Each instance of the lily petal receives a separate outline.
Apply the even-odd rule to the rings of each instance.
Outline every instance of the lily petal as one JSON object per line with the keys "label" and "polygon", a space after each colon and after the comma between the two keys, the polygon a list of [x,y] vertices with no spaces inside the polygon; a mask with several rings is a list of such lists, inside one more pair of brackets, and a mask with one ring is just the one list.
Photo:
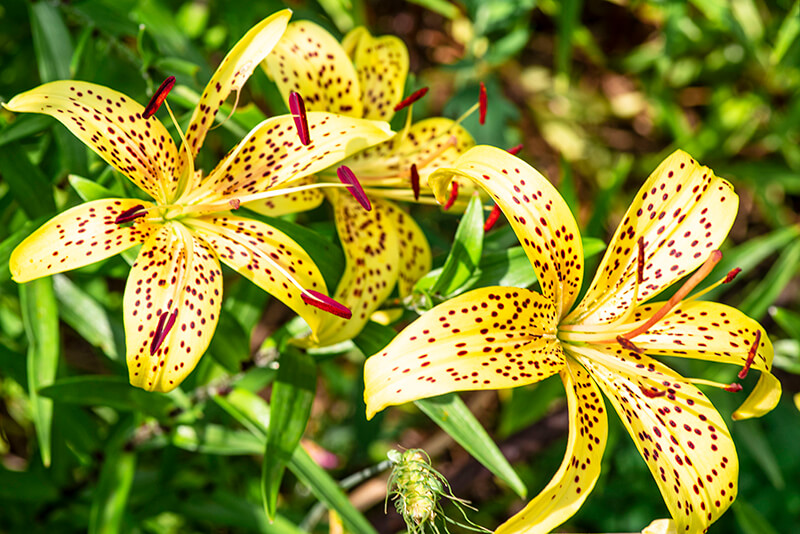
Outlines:
{"label": "lily petal", "polygon": [[566,390],[569,410],[569,419],[578,424],[570,424],[566,452],[560,468],[545,489],[526,505],[523,509],[497,528],[496,534],[524,532],[528,534],[546,534],[575,514],[592,490],[600,475],[602,458],[606,445],[608,429],[607,414],[601,393],[594,381],[580,365],[570,358],[566,358],[566,367],[559,372]]}
{"label": "lily petal", "polygon": [[398,236],[393,227],[391,218],[387,217],[384,202],[375,199],[372,211],[365,211],[350,193],[333,190],[326,193],[333,207],[337,229],[346,259],[346,267],[337,287],[334,299],[352,310],[351,319],[343,319],[330,315],[324,317],[318,333],[319,345],[330,345],[352,338],[361,331],[373,312],[383,303],[392,291],[398,276]]}
{"label": "lily petal", "polygon": [[[244,204],[247,208],[254,211],[268,216],[275,217],[287,214],[304,212],[315,208],[321,204],[325,197],[320,189],[306,189],[301,191],[279,195],[267,199],[250,202]],[[289,188],[298,187],[312,184],[316,182],[316,177],[312,176],[297,180],[283,186]],[[277,191],[281,188],[273,188]]]}
{"label": "lily petal", "polygon": [[368,419],[385,407],[455,391],[509,388],[537,382],[560,371],[565,366],[561,346],[555,335],[558,317],[552,302],[537,293],[524,289],[497,287],[489,287],[470,291],[436,306],[403,330],[384,350],[368,359],[365,364],[365,397]]}
{"label": "lily petal", "polygon": [[[474,145],[473,137],[462,127],[450,119],[438,117],[423,120],[411,125],[409,129],[398,133],[388,140],[356,154],[343,163],[353,170],[365,186],[382,185],[387,186],[410,187],[410,169],[412,164],[416,164],[420,177],[420,182],[424,187],[430,174],[439,168],[451,166],[458,157]],[[455,142],[451,143],[451,137],[455,138]]]}
{"label": "lily petal", "polygon": [[408,50],[402,40],[394,36],[373,37],[365,28],[360,27],[350,31],[343,41],[344,48],[351,57],[357,71],[363,105],[363,118],[389,121],[394,114],[393,106],[402,100],[409,68]]}
{"label": "lily petal", "polygon": [[[770,371],[772,366],[773,348],[765,330],[755,321],[736,309],[722,304],[703,301],[691,301],[680,305],[652,327],[632,340],[638,348],[649,354],[672,356],[735,364],[745,367],[753,343],[758,331],[760,343],[749,367],[762,373],[759,383],[740,409],[736,418],[761,416],[773,409],[780,399],[781,389],[780,383]],[[649,303],[637,308],[632,317],[633,321],[648,320],[664,303]]]}
{"label": "lily petal", "polygon": [[388,124],[319,112],[308,112],[307,117],[312,141],[306,146],[301,144],[296,134],[294,122],[291,115],[280,116],[268,119],[253,130],[227,155],[209,175],[205,183],[193,196],[212,190],[224,196],[234,197],[263,191],[313,174],[332,165],[357,152],[382,141],[391,136]]}
{"label": "lily petal", "polygon": [[131,270],[124,293],[125,328],[129,377],[132,385],[151,391],[167,392],[177,387],[194,368],[209,345],[217,324],[222,298],[222,274],[216,256],[206,243],[194,236],[180,223],[168,223],[147,240]]}
{"label": "lily petal", "polygon": [[290,91],[298,92],[303,97],[308,111],[326,111],[359,118],[363,118],[363,108],[359,80],[353,63],[337,40],[323,28],[310,21],[298,21],[290,24],[273,51],[266,59],[264,64],[269,75],[275,82],[287,105]]}
{"label": "lily petal", "polygon": [[[738,207],[738,198],[729,182],[715,176],[711,169],[699,165],[688,153],[678,150],[662,162],[641,188],[618,228],[597,271],[596,275],[583,300],[566,320],[567,323],[599,324],[611,322],[625,315],[634,306],[652,298],[681,278],[698,268],[726,237],[735,219]],[[645,258],[642,284],[633,303],[637,274],[637,240],[643,238]]]}
{"label": "lily petal", "polygon": [[[285,9],[271,15],[252,28],[239,40],[222,61],[205,88],[193,113],[186,134],[186,139],[193,159],[197,155],[220,107],[232,91],[239,91],[257,66],[270,53],[285,31],[292,14],[291,10]],[[185,152],[181,150],[179,177],[188,163]]]}
{"label": "lily petal", "polygon": [[468,151],[457,160],[452,168],[442,169],[432,175],[429,182],[438,201],[443,204],[448,196],[447,186],[454,175],[465,177],[486,190],[507,217],[532,264],[544,296],[554,303],[559,318],[563,317],[570,308],[580,290],[583,274],[583,250],[577,223],[562,197],[548,180],[527,163],[503,150],[489,146],[476,146]]}
{"label": "lily petal", "polygon": [[216,253],[221,261],[247,278],[292,309],[308,323],[312,330],[312,337],[316,336],[324,312],[303,302],[299,286],[305,289],[318,291],[324,294],[327,290],[324,280],[318,268],[306,251],[286,234],[262,222],[227,214],[216,214],[198,218],[187,219],[183,222],[205,240]]}
{"label": "lily petal", "polygon": [[15,248],[10,258],[9,267],[14,280],[20,283],[74,269],[106,259],[145,241],[156,227],[139,219],[127,225],[116,224],[115,220],[120,214],[137,206],[152,207],[151,203],[135,199],[101,199],[76,206],[56,216],[40,227]]}
{"label": "lily petal", "polygon": [[176,149],[172,139],[160,121],[156,118],[142,119],[144,107],[121,93],[100,85],[84,82],[65,80],[48,83],[16,96],[4,106],[11,111],[41,113],[56,118],[84,143],[91,148],[104,160],[128,178],[153,198],[161,202],[167,200],[166,192],[172,182],[176,180]]}
{"label": "lily petal", "polygon": [[737,494],[738,460],[733,442],[721,416],[703,393],[672,370],[654,359],[621,349],[596,349],[565,344],[565,350],[576,358],[590,373],[613,405],[651,471],[679,532],[702,532],[728,509]]}
{"label": "lily petal", "polygon": [[432,264],[432,257],[429,244],[425,235],[415,221],[409,215],[393,202],[384,201],[379,204],[382,211],[393,224],[397,238],[397,248],[399,256],[399,270],[397,282],[398,292],[401,298],[410,294],[417,281],[431,270]]}

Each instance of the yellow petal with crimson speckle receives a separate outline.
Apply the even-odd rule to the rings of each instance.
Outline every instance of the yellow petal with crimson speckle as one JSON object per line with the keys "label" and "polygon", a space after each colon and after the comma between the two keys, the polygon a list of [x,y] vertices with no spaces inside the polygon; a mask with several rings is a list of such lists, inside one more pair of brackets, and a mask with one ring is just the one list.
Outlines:
{"label": "yellow petal with crimson speckle", "polygon": [[368,419],[385,407],[455,391],[508,388],[537,382],[560,371],[565,363],[559,342],[555,337],[557,314],[554,305],[540,294],[524,289],[497,287],[489,287],[471,291],[436,306],[403,330],[385,349],[369,358],[365,365],[365,397]]}
{"label": "yellow petal with crimson speckle", "polygon": [[737,496],[738,461],[734,445],[722,417],[704,394],[673,371],[654,359],[618,348],[594,348],[565,344],[565,350],[587,369],[611,402],[651,471],[679,532],[700,533],[722,515]]}
{"label": "yellow petal with crimson speckle", "polygon": [[14,280],[20,283],[81,267],[113,256],[145,241],[155,227],[138,219],[131,223],[123,225],[115,224],[115,219],[123,212],[136,206],[151,207],[151,203],[135,199],[101,199],[76,206],[58,215],[40,227],[17,246],[10,257],[9,266]]}
{"label": "yellow petal with crimson speckle", "polygon": [[[194,368],[211,341],[217,324],[222,297],[222,277],[219,263],[210,247],[179,223],[168,223],[150,237],[143,246],[132,268],[126,284],[123,305],[129,376],[132,385],[151,391],[167,392],[177,387]],[[167,320],[161,319],[163,314],[175,317]]]}
{"label": "yellow petal with crimson speckle", "polygon": [[431,270],[432,264],[432,258],[429,244],[425,235],[415,221],[404,211],[393,202],[383,201],[378,204],[385,215],[392,221],[397,237],[397,242],[399,257],[399,271],[397,283],[399,296],[404,297],[410,294],[417,281]]}
{"label": "yellow petal with crimson speckle", "polygon": [[167,197],[166,191],[177,183],[176,164],[176,149],[172,139],[158,118],[142,119],[143,105],[116,91],[93,83],[66,80],[48,83],[14,97],[5,106],[12,111],[40,113],[50,115],[60,121],[75,135],[108,163],[130,179],[155,200],[164,201]]}
{"label": "yellow petal with crimson speckle", "polygon": [[442,169],[433,174],[429,181],[438,201],[443,204],[449,195],[447,187],[454,174],[469,179],[489,193],[506,216],[520,241],[536,273],[543,295],[555,304],[559,319],[563,317],[571,307],[581,287],[583,272],[583,252],[580,234],[575,220],[564,200],[550,182],[535,169],[520,159],[503,150],[489,146],[476,146],[468,151],[457,160],[452,168]]}
{"label": "yellow petal with crimson speckle", "polygon": [[199,218],[187,219],[183,222],[212,247],[221,261],[244,276],[298,313],[310,326],[315,337],[320,324],[322,311],[303,302],[297,284],[308,290],[314,290],[324,294],[327,290],[324,280],[317,266],[303,248],[288,236],[275,228],[259,221],[230,215],[217,214]]}
{"label": "yellow petal with crimson speckle", "polygon": [[[254,201],[242,205],[253,211],[269,216],[276,217],[287,214],[298,213],[313,209],[320,205],[324,199],[324,195],[320,189],[307,189],[301,191],[279,195],[262,200]],[[273,189],[278,193],[281,188],[291,188],[313,184],[317,181],[316,177],[312,176],[303,178]]]}
{"label": "yellow petal with crimson speckle", "polygon": [[602,457],[606,446],[608,428],[607,415],[601,393],[597,386],[586,370],[570,358],[566,358],[566,366],[560,373],[567,395],[570,423],[568,440],[564,458],[558,471],[547,486],[519,512],[497,528],[496,533],[501,534],[524,532],[528,534],[546,534],[576,513],[593,488],[600,475]]}
{"label": "yellow petal with crimson speckle", "polygon": [[[701,166],[687,153],[678,150],[662,162],[640,189],[610,243],[593,281],[584,298],[567,319],[566,323],[596,324],[607,323],[624,316],[631,308],[652,298],[681,278],[698,268],[725,239],[735,219],[738,207],[738,198],[729,182],[715,176],[711,169]],[[643,237],[645,258],[642,282],[636,300],[632,304],[637,277],[638,239]]]}
{"label": "yellow petal with crimson speckle", "polygon": [[363,110],[359,80],[351,60],[337,40],[323,28],[310,21],[298,21],[290,24],[273,51],[263,63],[269,75],[275,82],[287,106],[290,92],[297,92],[303,97],[307,111],[326,111],[359,118],[363,118]]}
{"label": "yellow petal with crimson speckle", "polygon": [[[222,61],[205,88],[191,118],[186,134],[186,139],[193,158],[197,155],[220,107],[232,91],[239,91],[261,61],[269,54],[284,32],[291,17],[291,10],[285,9],[271,15],[249,30],[234,46]],[[187,163],[185,151],[181,151],[180,158],[181,167],[178,173],[178,177]]]}
{"label": "yellow petal with crimson speckle", "polygon": [[[733,418],[758,417],[770,411],[778,404],[781,392],[780,382],[771,373],[773,354],[773,348],[765,330],[755,321],[736,309],[722,304],[702,301],[692,301],[682,303],[644,333],[631,339],[638,348],[649,354],[706,360],[745,366],[749,353],[758,331],[760,343],[752,361],[751,368],[762,373],[759,383]],[[637,308],[631,318],[632,321],[647,320],[665,303],[649,303]]]}
{"label": "yellow petal with crimson speckle", "polygon": [[330,345],[353,338],[361,331],[373,312],[383,303],[392,291],[398,277],[399,258],[398,254],[397,237],[391,218],[387,217],[384,202],[378,199],[372,199],[372,211],[366,211],[352,195],[345,191],[329,190],[327,195],[333,207],[337,230],[346,257],[346,266],[333,297],[352,311],[351,319],[344,319],[328,314],[324,316],[318,333],[319,345]]}
{"label": "yellow petal with crimson speckle", "polygon": [[351,31],[343,41],[345,51],[351,56],[357,72],[363,105],[363,118],[389,121],[394,114],[394,106],[402,100],[409,68],[408,50],[402,40],[395,36],[386,36],[374,37],[362,27]]}

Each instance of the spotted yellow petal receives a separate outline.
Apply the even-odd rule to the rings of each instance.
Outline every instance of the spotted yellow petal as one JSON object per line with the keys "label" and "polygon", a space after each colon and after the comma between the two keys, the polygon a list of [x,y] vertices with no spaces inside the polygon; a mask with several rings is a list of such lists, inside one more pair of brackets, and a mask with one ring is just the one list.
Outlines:
{"label": "spotted yellow petal", "polygon": [[344,162],[359,178],[365,186],[376,185],[401,187],[408,190],[409,199],[413,199],[410,182],[412,164],[416,164],[420,179],[420,185],[426,188],[429,175],[438,168],[451,166],[459,156],[474,145],[473,137],[462,127],[449,119],[437,117],[423,120],[413,124],[406,130],[399,132],[393,137],[373,147],[356,154]]}
{"label": "spotted yellow petal", "polygon": [[569,409],[570,426],[566,452],[560,468],[548,485],[522,510],[498,527],[496,534],[503,534],[524,532],[528,534],[546,534],[575,514],[591,491],[600,475],[602,455],[605,450],[608,430],[607,415],[600,391],[588,372],[570,358],[566,358],[566,365],[560,374],[566,390]]}
{"label": "spotted yellow petal", "polygon": [[[315,208],[321,204],[324,199],[324,195],[320,189],[305,189],[300,191],[278,195],[262,200],[255,201],[244,204],[248,209],[268,216],[275,217],[287,214],[304,212]],[[291,188],[307,186],[316,183],[316,177],[311,176],[297,180],[278,188],[273,188],[277,193],[282,188]]]}
{"label": "spotted yellow petal", "polygon": [[308,121],[311,143],[305,146],[300,143],[292,117],[288,115],[274,117],[263,122],[246,136],[220,163],[210,174],[201,188],[194,192],[194,196],[202,195],[209,191],[214,191],[224,196],[240,197],[248,193],[257,193],[313,174],[338,162],[354,153],[384,140],[391,135],[387,124],[379,122],[334,115],[321,112],[308,112]]}
{"label": "spotted yellow petal", "polygon": [[[271,15],[249,30],[236,44],[224,58],[204,90],[191,118],[186,134],[186,140],[193,158],[197,155],[221,105],[233,91],[238,92],[262,60],[269,54],[284,32],[291,17],[291,11],[286,9]],[[181,152],[181,172],[187,163],[186,154]]]}
{"label": "spotted yellow petal", "polygon": [[394,203],[387,201],[383,201],[379,204],[386,217],[391,220],[397,235],[399,270],[397,284],[400,297],[404,297],[410,294],[417,281],[431,270],[432,258],[429,244],[425,235],[415,221],[404,211]]}
{"label": "spotted yellow petal", "polygon": [[436,306],[407,327],[382,351],[369,358],[365,365],[365,397],[368,419],[385,407],[454,391],[509,388],[537,382],[560,371],[565,364],[560,345],[555,336],[558,317],[554,305],[540,294],[524,289],[497,287],[489,287],[471,291]]}
{"label": "spotted yellow petal", "polygon": [[117,91],[92,83],[66,80],[51,82],[16,96],[4,106],[12,111],[40,113],[53,116],[109,164],[133,181],[138,186],[156,200],[163,201],[167,198],[166,191],[176,179],[176,149],[172,139],[160,121],[156,118],[142,119],[143,106]]}
{"label": "spotted yellow petal", "polygon": [[183,221],[214,250],[221,261],[291,308],[309,324],[315,337],[320,324],[322,311],[303,302],[299,287],[324,293],[328,292],[324,280],[317,266],[303,248],[284,233],[262,222],[226,214],[217,214],[204,217],[188,219]]}
{"label": "spotted yellow petal", "polygon": [[337,40],[323,28],[310,21],[298,21],[290,24],[273,51],[264,61],[268,73],[277,85],[287,105],[290,92],[298,92],[304,100],[307,111],[324,111],[362,118],[363,110],[359,80],[353,63]]}
{"label": "spotted yellow petal", "polygon": [[454,174],[470,180],[488,192],[506,216],[519,239],[536,273],[543,295],[554,303],[559,318],[563,317],[570,308],[580,290],[583,273],[583,253],[581,239],[577,224],[564,200],[550,182],[535,169],[520,159],[503,150],[489,146],[476,146],[468,151],[457,160],[452,168],[442,169],[433,174],[429,181],[438,201],[444,204],[448,195],[448,185]]}
{"label": "spotted yellow petal", "polygon": [[394,106],[402,100],[409,68],[408,51],[403,41],[394,36],[373,37],[363,28],[358,28],[346,36],[343,44],[345,49],[351,56],[357,72],[363,105],[363,118],[382,120],[390,120],[394,113]]}
{"label": "spotted yellow petal", "polygon": [[324,317],[318,333],[320,345],[330,345],[353,338],[361,331],[373,312],[383,303],[392,291],[398,276],[398,237],[391,219],[387,216],[384,202],[378,199],[372,199],[372,211],[367,211],[347,192],[331,190],[327,193],[333,207],[337,230],[346,257],[346,266],[333,297],[352,311],[351,319],[344,319],[328,314]]}
{"label": "spotted yellow petal", "polygon": [[681,278],[698,268],[724,240],[735,219],[738,206],[738,198],[729,182],[715,176],[712,170],[698,164],[688,153],[678,150],[661,163],[638,192],[609,245],[586,296],[567,319],[568,323],[598,324],[607,323],[624,316],[631,309],[637,277],[638,239],[643,238],[645,259],[642,283],[633,306],[652,298]]}
{"label": "spotted yellow petal", "polygon": [[721,416],[703,393],[672,370],[652,358],[621,349],[608,347],[603,349],[565,345],[565,350],[576,358],[590,373],[613,405],[651,471],[679,532],[701,532],[723,514],[733,501],[737,492],[738,460],[733,442]]}
{"label": "spotted yellow petal", "polygon": [[222,297],[222,276],[219,263],[209,246],[191,233],[180,223],[168,223],[145,242],[132,268],[126,285],[123,304],[128,366],[131,384],[152,391],[168,392],[178,386],[193,369],[209,345],[217,324]]}
{"label": "spotted yellow petal", "polygon": [[152,207],[152,203],[134,199],[103,199],[82,204],[58,215],[40,227],[15,248],[10,258],[9,267],[14,280],[21,283],[42,277],[78,268],[113,256],[145,241],[155,227],[139,219],[131,223],[120,225],[114,222],[121,213],[137,206]]}
{"label": "spotted yellow petal", "polygon": [[[739,412],[737,418],[760,416],[772,410],[780,400],[781,388],[780,383],[771,373],[773,348],[765,330],[755,321],[736,309],[722,304],[702,301],[689,301],[681,304],[648,330],[632,339],[637,347],[650,354],[700,359],[744,366],[748,360],[749,353],[758,331],[760,343],[751,363],[751,368],[762,373],[760,380],[765,384],[756,387]],[[635,309],[632,321],[644,321],[653,315],[664,303],[649,303]]]}

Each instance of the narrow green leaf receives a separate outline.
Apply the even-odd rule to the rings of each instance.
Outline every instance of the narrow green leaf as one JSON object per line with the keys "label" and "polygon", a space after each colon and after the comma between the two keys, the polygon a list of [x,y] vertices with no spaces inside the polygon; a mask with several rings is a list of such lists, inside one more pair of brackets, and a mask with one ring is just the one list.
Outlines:
{"label": "narrow green leaf", "polygon": [[576,31],[579,21],[582,4],[582,0],[566,0],[561,2],[559,11],[557,16],[558,36],[555,54],[555,62],[556,72],[563,75],[569,75],[572,52],[573,35]]}
{"label": "narrow green leaf", "polygon": [[796,340],[800,341],[800,313],[794,311],[781,308],[773,308],[768,309],[771,316],[780,327],[791,337]]}
{"label": "narrow green leaf", "polygon": [[57,306],[51,279],[43,278],[19,285],[22,316],[29,345],[27,357],[28,389],[31,413],[39,442],[43,464],[49,468],[51,457],[51,440],[53,404],[51,400],[41,397],[38,390],[53,383],[57,372],[60,346],[58,323]]}
{"label": "narrow green leaf", "polygon": [[57,6],[48,2],[36,2],[29,4],[34,47],[41,80],[47,82],[71,78],[70,67],[72,56],[72,45],[68,31]]}
{"label": "narrow green leaf", "polygon": [[253,434],[260,437],[266,438],[266,430],[269,426],[270,418],[270,408],[263,399],[255,393],[239,387],[235,387],[226,395],[217,395],[213,397],[214,401],[223,409]]}
{"label": "narrow green leaf", "polygon": [[220,313],[214,336],[211,341],[208,351],[214,359],[218,363],[230,373],[235,373],[241,370],[243,362],[248,361],[250,357],[250,337],[235,318],[224,309]]}
{"label": "narrow green leaf", "polygon": [[740,528],[743,534],[778,534],[777,530],[773,528],[769,520],[762,515],[755,507],[739,498],[732,505],[737,524]]}
{"label": "narrow green leaf", "polygon": [[80,334],[89,343],[99,348],[110,358],[114,360],[119,360],[123,351],[123,347],[117,348],[110,318],[107,312],[97,301],[75,284],[63,274],[58,274],[53,277],[53,285],[59,305],[59,309],[62,319]]}
{"label": "narrow green leaf", "polygon": [[[449,435],[489,470],[507,483],[521,497],[526,496],[527,490],[524,484],[500,451],[497,445],[486,432],[475,417],[455,393],[438,397],[416,401],[416,405]],[[369,321],[364,329],[353,341],[366,357],[381,351],[395,336],[394,329]]]}
{"label": "narrow green leaf", "polygon": [[53,200],[51,184],[37,166],[32,164],[25,151],[16,143],[9,143],[0,152],[0,172],[27,216],[31,219],[48,215],[55,211],[55,204]]}
{"label": "narrow green leaf", "polygon": [[763,429],[760,421],[753,419],[749,420],[739,421],[732,427],[737,444],[743,444],[749,451],[756,462],[766,475],[773,487],[779,490],[784,490],[785,484],[781,469],[775,454]]}
{"label": "narrow green leaf", "polygon": [[451,20],[456,18],[461,14],[457,6],[450,2],[445,0],[409,0],[413,3],[419,5],[444,17]]}
{"label": "narrow green leaf", "polygon": [[[185,517],[189,517],[196,521],[208,522],[214,526],[215,531],[256,532],[267,534],[302,534],[301,530],[296,527],[291,521],[279,514],[272,523],[268,521],[259,505],[255,505],[238,494],[217,490],[210,495],[206,492],[188,495],[177,502],[175,511]],[[221,529],[222,526],[230,527],[234,530]]]}
{"label": "narrow green leaf", "polygon": [[171,437],[171,441],[173,445],[185,450],[207,454],[222,455],[255,455],[262,454],[264,446],[263,439],[247,431],[230,429],[216,424],[198,424],[194,425],[180,425],[176,427]]}
{"label": "narrow green leaf", "polygon": [[154,392],[148,392],[130,385],[126,378],[117,376],[88,375],[63,378],[38,390],[39,394],[59,402],[88,406],[108,406],[121,411],[140,411],[153,417],[162,418],[168,415],[176,406],[172,399],[166,395]]}
{"label": "narrow green leaf", "polygon": [[268,428],[266,448],[262,465],[262,497],[267,515],[270,519],[275,518],[278,492],[285,467],[297,447],[306,427],[316,389],[316,365],[312,357],[300,350],[290,348],[282,353],[279,361],[280,365],[271,396],[271,420]]}
{"label": "narrow green leaf", "polygon": [[449,295],[467,281],[479,264],[483,246],[484,229],[483,209],[479,195],[474,195],[471,200],[460,222],[456,232],[451,250],[442,268],[442,272],[431,288],[431,292]]}
{"label": "narrow green leaf", "polygon": [[126,507],[130,490],[136,469],[136,455],[134,451],[126,447],[127,441],[135,428],[133,417],[129,416],[121,421],[116,427],[105,448],[103,461],[98,482],[93,496],[88,530],[90,534],[114,534],[119,532]]}
{"label": "narrow green leaf", "polygon": [[57,500],[61,495],[58,487],[40,472],[30,469],[26,471],[11,471],[0,466],[0,498],[5,506],[13,506],[9,503],[20,502],[27,502],[38,503]]}
{"label": "narrow green leaf", "polygon": [[740,308],[744,313],[757,320],[761,319],[766,313],[769,308],[784,290],[797,273],[800,266],[800,240],[796,240],[787,248],[781,254],[766,275],[749,293],[741,303]]}
{"label": "narrow green leaf", "polygon": [[69,183],[78,194],[82,200],[87,202],[107,198],[114,198],[122,196],[118,193],[116,193],[92,180],[87,179],[75,174],[69,174],[68,179]]}
{"label": "narrow green leaf", "polygon": [[784,18],[775,38],[775,43],[770,58],[771,64],[776,65],[782,61],[786,53],[797,39],[800,34],[800,0],[796,0],[789,14]]}
{"label": "narrow green leaf", "polygon": [[54,122],[52,118],[44,115],[30,114],[20,114],[15,117],[14,121],[5,127],[0,132],[0,147],[19,140],[39,133],[53,126]]}

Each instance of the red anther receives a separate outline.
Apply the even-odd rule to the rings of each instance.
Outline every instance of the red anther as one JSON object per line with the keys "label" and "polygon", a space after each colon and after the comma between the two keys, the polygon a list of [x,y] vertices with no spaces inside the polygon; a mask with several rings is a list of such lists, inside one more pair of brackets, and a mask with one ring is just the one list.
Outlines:
{"label": "red anther", "polygon": [[616,336],[616,340],[624,349],[632,351],[638,354],[642,354],[644,351],[638,347],[630,340],[620,335]]}
{"label": "red anther", "polygon": [[311,143],[306,111],[303,99],[299,93],[292,91],[289,96],[289,105],[301,144],[307,146]]}
{"label": "red anther", "polygon": [[523,146],[523,144],[519,144],[515,146],[506,151],[512,155],[516,155],[522,150]]}
{"label": "red anther", "polygon": [[665,395],[667,390],[659,390],[655,388],[648,389],[640,386],[641,391],[646,397],[651,398],[657,398]]}
{"label": "red anther", "polygon": [[[158,324],[154,333],[150,348],[150,354],[153,355],[157,352],[165,340],[167,335],[175,323],[178,309],[176,309],[171,313],[164,312],[160,315]],[[168,314],[170,318],[166,318]]]}
{"label": "red anther", "polygon": [[122,224],[130,222],[146,215],[145,206],[138,204],[120,213],[116,218],[114,222],[117,224]]}
{"label": "red anther", "polygon": [[495,224],[499,218],[502,212],[499,206],[495,204],[485,222],[484,227],[484,232],[488,232]]}
{"label": "red anther", "polygon": [[232,199],[228,201],[232,209],[235,210],[239,209],[241,202],[239,199]]}
{"label": "red anther", "polygon": [[643,282],[643,274],[645,261],[644,246],[644,242],[643,237],[639,237],[637,241],[638,246],[637,267],[637,282],[640,286]]}
{"label": "red anther", "polygon": [[414,92],[409,96],[400,102],[393,108],[395,112],[397,112],[421,99],[421,98],[425,96],[429,89],[428,87],[424,87]]}
{"label": "red anther", "polygon": [[487,95],[485,86],[483,82],[480,82],[479,105],[479,122],[481,125],[485,125],[485,120],[487,109]]}
{"label": "red anther", "polygon": [[739,392],[743,389],[742,385],[738,383],[733,383],[723,388],[725,391],[734,393]]}
{"label": "red anther", "polygon": [[737,376],[741,379],[745,379],[754,360],[756,354],[757,354],[760,343],[761,337],[761,331],[756,329],[756,334],[755,339],[750,348],[748,354],[745,364],[742,369]]}
{"label": "red anther", "polygon": [[411,165],[410,173],[411,185],[415,200],[418,201],[420,196],[420,179],[418,171],[416,164]]}
{"label": "red anther", "polygon": [[313,306],[337,316],[347,319],[351,319],[352,312],[345,306],[333,299],[315,290],[306,290],[307,292],[301,293],[301,298],[305,303]]}
{"label": "red anther", "polygon": [[147,105],[143,113],[142,114],[143,118],[148,119],[153,116],[165,100],[168,94],[175,85],[175,76],[170,76],[160,85]]}
{"label": "red anther", "polygon": [[455,181],[451,181],[451,188],[450,195],[447,201],[444,205],[443,208],[445,211],[450,209],[453,205],[457,199],[458,195],[458,183]]}
{"label": "red anther", "polygon": [[731,282],[742,270],[742,269],[737,267],[737,268],[732,269],[726,276],[722,283],[727,284]]}
{"label": "red anther", "polygon": [[371,204],[360,183],[353,172],[347,166],[341,165],[337,170],[337,175],[342,183],[348,186],[347,189],[365,210],[370,211],[371,209]]}

